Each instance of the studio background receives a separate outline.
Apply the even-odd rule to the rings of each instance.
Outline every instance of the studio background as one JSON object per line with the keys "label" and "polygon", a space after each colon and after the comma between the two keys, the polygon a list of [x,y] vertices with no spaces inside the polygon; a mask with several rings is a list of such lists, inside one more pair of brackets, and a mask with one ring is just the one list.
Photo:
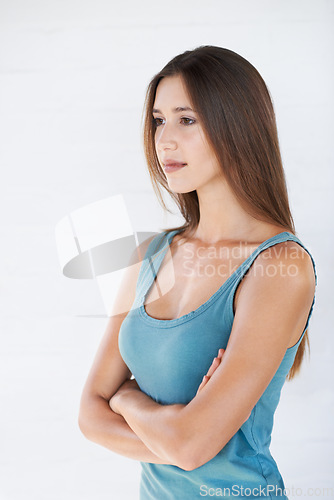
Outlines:
{"label": "studio background", "polygon": [[273,95],[282,154],[294,218],[299,237],[312,253],[317,263],[318,285],[316,304],[310,327],[311,358],[305,360],[299,377],[284,386],[276,416],[271,449],[292,498],[312,496],[308,488],[319,489],[322,497],[333,498],[333,377],[334,347],[332,320],[333,274],[333,34],[334,2],[330,0],[202,0],[158,2],[154,1],[60,0],[0,0],[0,232],[1,236],[0,327],[0,500],[138,500],[140,465],[87,441],[79,431],[77,420],[81,391],[108,320],[95,280],[69,280],[61,274],[55,242],[55,226],[62,217],[83,206],[119,193],[124,194],[134,231],[157,231],[182,221],[179,216],[164,214],[154,195],[146,169],[141,142],[141,117],[146,87],[152,76],[177,54],[200,45],[216,45],[232,49],[250,61],[260,72]]}

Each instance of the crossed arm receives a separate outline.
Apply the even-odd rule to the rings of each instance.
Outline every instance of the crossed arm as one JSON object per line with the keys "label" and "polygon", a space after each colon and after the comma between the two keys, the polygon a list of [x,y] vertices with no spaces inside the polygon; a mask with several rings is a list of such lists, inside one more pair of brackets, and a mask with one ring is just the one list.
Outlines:
{"label": "crossed arm", "polygon": [[[99,370],[92,377],[92,385],[86,393],[96,393],[99,386],[99,396],[103,398],[104,412],[109,411],[108,420],[96,417],[93,410],[88,416],[87,404],[83,403],[83,429],[93,429],[93,433],[87,430],[87,437],[119,453],[144,461],[174,464],[188,471],[196,468],[213,458],[225,445],[247,419],[252,409],[266,388],[280,364],[288,347],[296,343],[305,327],[314,294],[314,278],[313,267],[309,259],[293,257],[294,274],[290,276],[279,271],[273,278],[273,273],[262,273],[259,279],[257,272],[260,265],[265,270],[266,266],[273,265],[280,269],[281,259],[285,259],[285,265],[289,266],[289,255],[265,257],[264,252],[257,259],[247,276],[239,293],[233,325],[226,351],[212,366],[209,378],[204,379],[194,399],[187,405],[160,405],[140,391],[135,381],[129,380],[131,373],[124,374],[105,392],[101,391],[101,377],[107,375]],[[108,353],[104,348],[104,357],[108,359]],[[109,400],[112,412],[108,406]]]}
{"label": "crossed arm", "polygon": [[[178,427],[175,421],[181,414],[181,410],[187,405],[177,404],[164,406],[155,402],[141,391],[134,378],[125,382],[121,387],[109,401],[110,408],[117,414],[122,415],[130,427],[136,434],[148,447],[155,454],[166,458],[161,462],[177,465],[185,470],[191,470],[194,468],[191,455],[188,454],[185,447],[185,460],[180,460],[180,453],[177,457],[174,450],[180,445],[182,438],[186,440],[186,434],[183,433],[178,437],[175,432]],[[225,350],[220,348],[207,373],[203,378],[195,396],[198,397],[200,393],[208,383],[221,363]],[[158,436],[161,430],[164,434],[164,441]]]}
{"label": "crossed arm", "polygon": [[[112,317],[103,338],[84,388],[81,399],[79,418],[79,426],[86,438],[103,446],[114,452],[133,459],[152,463],[177,465],[165,457],[163,458],[150,449],[131,428],[120,413],[112,411],[109,402],[112,393],[121,396],[130,388],[145,397],[134,380],[130,380],[131,374],[120,356],[118,349],[116,333],[123,318]],[[220,363],[224,351],[221,348],[198,389],[198,393],[206,384]]]}

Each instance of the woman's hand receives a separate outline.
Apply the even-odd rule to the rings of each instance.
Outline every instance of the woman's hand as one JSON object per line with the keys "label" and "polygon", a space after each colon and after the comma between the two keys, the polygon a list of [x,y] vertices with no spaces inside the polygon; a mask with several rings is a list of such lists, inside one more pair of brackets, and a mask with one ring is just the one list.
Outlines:
{"label": "woman's hand", "polygon": [[[123,395],[130,392],[128,391],[141,391],[135,379],[129,379],[123,383],[117,391],[112,397],[109,402],[109,405],[112,410],[113,411],[118,414],[121,414],[119,407],[119,403]],[[225,350],[221,348],[218,352],[218,356],[214,358],[214,359],[207,373],[203,378],[201,383],[197,391],[196,395],[205,387],[209,380],[220,364]]]}
{"label": "woman's hand", "polygon": [[140,391],[140,389],[135,379],[128,379],[123,383],[117,391],[112,397],[109,402],[109,405],[112,410],[113,411],[118,414],[121,414],[118,408],[118,403],[119,403],[122,396],[130,391]]}
{"label": "woman's hand", "polygon": [[214,359],[207,373],[203,378],[201,383],[197,391],[196,395],[203,389],[210,379],[213,374],[220,364],[225,350],[221,348],[218,352],[218,356],[214,358]]}
{"label": "woman's hand", "polygon": [[[135,379],[129,379],[124,382],[110,400],[109,405],[114,413],[121,414],[119,407],[119,403],[123,395],[131,391],[136,391],[140,389]],[[218,356],[214,358],[214,359],[207,373],[203,378],[201,383],[197,391],[196,395],[205,387],[209,380],[220,364],[225,350],[221,348],[218,352]]]}
{"label": "woman's hand", "polygon": [[[203,378],[201,383],[197,391],[196,395],[198,395],[201,390],[205,387],[209,380],[220,364],[222,360],[223,355],[226,351],[223,349],[219,349],[218,354],[218,355],[213,361],[207,373]],[[247,417],[248,420],[249,416],[250,418],[251,412],[250,412]]]}

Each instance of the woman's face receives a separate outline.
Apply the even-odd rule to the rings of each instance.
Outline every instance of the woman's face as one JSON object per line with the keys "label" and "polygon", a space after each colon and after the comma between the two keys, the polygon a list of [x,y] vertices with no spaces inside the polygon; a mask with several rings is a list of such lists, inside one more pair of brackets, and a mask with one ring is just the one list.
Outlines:
{"label": "woman's face", "polygon": [[[184,193],[210,189],[210,185],[217,182],[218,178],[222,179],[221,169],[211,147],[206,140],[205,135],[197,114],[192,108],[186,89],[180,76],[164,77],[158,84],[153,110],[153,117],[156,123],[155,144],[157,155],[161,166],[165,173],[170,189],[177,193]],[[168,166],[174,162],[180,166],[172,171]]]}

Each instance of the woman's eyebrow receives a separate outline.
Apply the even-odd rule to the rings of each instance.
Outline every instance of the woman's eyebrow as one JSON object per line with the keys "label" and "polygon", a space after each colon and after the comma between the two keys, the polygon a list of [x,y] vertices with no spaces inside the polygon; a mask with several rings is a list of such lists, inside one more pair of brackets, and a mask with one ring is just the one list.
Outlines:
{"label": "woman's eyebrow", "polygon": [[[193,109],[187,106],[183,107],[177,107],[172,110],[175,113],[187,111],[189,111],[196,112]],[[151,111],[154,113],[162,113],[159,109],[155,108]]]}

